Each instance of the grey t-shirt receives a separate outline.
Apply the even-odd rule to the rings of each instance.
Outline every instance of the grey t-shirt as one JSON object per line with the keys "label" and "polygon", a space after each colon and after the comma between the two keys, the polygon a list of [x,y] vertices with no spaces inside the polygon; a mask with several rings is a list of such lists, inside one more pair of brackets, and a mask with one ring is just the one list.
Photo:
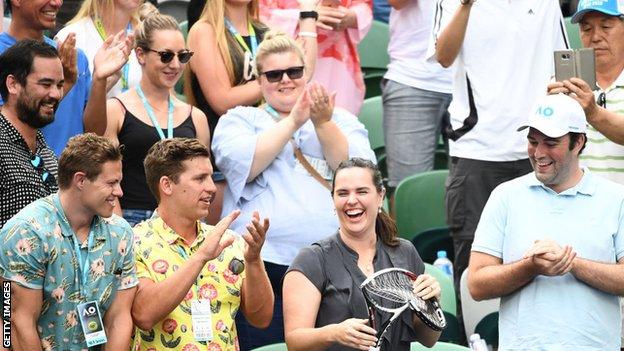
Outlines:
{"label": "grey t-shirt", "polygon": [[[321,293],[322,297],[317,315],[315,327],[321,327],[326,325],[339,323],[350,318],[369,319],[365,299],[359,286],[367,278],[357,265],[358,254],[346,245],[338,233],[301,250],[287,271],[299,271],[309,279]],[[393,267],[406,269],[418,275],[424,273],[424,264],[412,244],[408,240],[400,239],[400,244],[395,247],[386,246],[381,240],[377,240],[376,254],[373,263],[375,271]],[[412,314],[406,311],[401,316],[399,320],[395,321],[385,335],[381,345],[381,351],[409,351],[411,342],[416,340],[416,335],[412,323]],[[388,312],[377,313],[376,319],[381,327],[391,316]],[[334,344],[326,350],[333,351],[349,351],[354,349],[338,344]]]}

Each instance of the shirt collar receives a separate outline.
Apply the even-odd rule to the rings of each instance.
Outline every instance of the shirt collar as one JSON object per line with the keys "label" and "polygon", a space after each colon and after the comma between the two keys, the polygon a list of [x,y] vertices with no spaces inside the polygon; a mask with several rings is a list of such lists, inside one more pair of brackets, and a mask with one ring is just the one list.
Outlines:
{"label": "shirt collar", "polygon": [[540,187],[547,191],[557,195],[566,196],[572,196],[580,194],[591,196],[595,193],[596,189],[596,184],[592,181],[593,175],[587,167],[582,167],[583,175],[580,181],[573,187],[562,192],[558,194],[556,193],[550,188],[546,186],[537,179],[534,172],[532,172],[528,179],[527,185],[530,187]]}
{"label": "shirt collar", "polygon": [[[74,236],[73,230],[71,230],[71,226],[65,214],[65,212],[60,202],[60,199],[58,193],[56,193],[50,196],[53,205],[58,213],[59,221],[63,223],[67,228],[61,230],[62,235],[66,237],[70,237]],[[94,237],[95,241],[105,241],[106,237],[102,235],[103,231],[99,228],[106,223],[104,219],[98,215],[95,215],[90,227],[90,232],[95,232]]]}
{"label": "shirt collar", "polygon": [[[5,116],[0,113],[0,129],[5,136],[13,143],[22,142],[25,146],[26,143],[23,137],[15,127]],[[43,146],[48,144],[45,143],[45,139],[41,131],[42,130],[37,130],[36,138],[37,142],[36,144],[37,150]]]}
{"label": "shirt collar", "polygon": [[[183,238],[179,235],[164,222],[160,216],[152,216],[152,224],[155,233],[156,233],[165,241],[170,245],[179,245],[186,242]],[[194,242],[189,245],[191,248],[200,244],[203,242],[207,234],[206,231],[206,227],[201,225],[199,221],[196,222],[198,236]]]}

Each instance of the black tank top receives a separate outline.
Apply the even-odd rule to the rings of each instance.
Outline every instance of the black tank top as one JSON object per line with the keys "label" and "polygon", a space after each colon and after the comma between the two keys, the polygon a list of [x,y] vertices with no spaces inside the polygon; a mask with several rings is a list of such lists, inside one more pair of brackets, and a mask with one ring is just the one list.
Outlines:
{"label": "black tank top", "polygon": [[[120,100],[115,98],[121,103],[125,110],[124,121],[118,135],[118,139],[121,145],[125,145],[122,149],[123,158],[122,163],[122,167],[123,177],[121,183],[123,195],[120,201],[121,207],[124,209],[154,210],[157,206],[157,201],[148,188],[145,176],[145,170],[143,164],[145,158],[150,147],[161,139],[153,126],[147,124],[128,111]],[[173,129],[173,136],[184,138],[196,138],[196,130],[192,120],[191,113],[189,113],[189,117],[179,125]],[[162,132],[166,135],[167,131],[164,128]]]}
{"label": "black tank top", "polygon": [[[207,117],[211,136],[214,135],[214,130],[220,116],[212,108],[202,93],[201,87],[195,73],[191,70],[191,87],[196,103],[196,107],[203,111]],[[235,86],[241,85],[247,82],[243,77],[243,69],[244,62],[237,62],[237,59],[232,52],[231,57],[233,65],[235,80]],[[263,25],[254,23],[253,25],[259,45],[262,40],[268,28]],[[226,37],[230,48],[237,47],[243,47],[226,29]],[[248,47],[251,47],[251,40],[249,36],[242,36]]]}

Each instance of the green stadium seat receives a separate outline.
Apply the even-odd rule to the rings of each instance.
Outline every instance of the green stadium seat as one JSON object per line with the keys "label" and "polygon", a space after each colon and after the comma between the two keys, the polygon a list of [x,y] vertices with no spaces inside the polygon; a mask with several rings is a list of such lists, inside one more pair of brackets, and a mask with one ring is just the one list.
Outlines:
{"label": "green stadium seat", "polygon": [[446,223],[445,204],[444,200],[445,192],[445,181],[448,175],[448,170],[434,170],[413,175],[401,181],[394,192],[394,211],[398,228],[399,236],[411,240],[417,234],[429,229],[445,227]]}
{"label": "green stadium seat", "polygon": [[571,17],[566,17],[565,20],[566,27],[566,31],[568,36],[570,46],[572,49],[576,49],[583,48],[582,41],[581,43],[580,37],[579,28],[578,24],[575,24],[571,23]]}
{"label": "green stadium seat", "polygon": [[363,123],[368,132],[368,136],[370,145],[378,157],[382,154],[385,153],[383,149],[385,145],[383,129],[383,109],[381,97],[377,96],[372,98],[366,99],[363,104],[359,116],[359,121]]}

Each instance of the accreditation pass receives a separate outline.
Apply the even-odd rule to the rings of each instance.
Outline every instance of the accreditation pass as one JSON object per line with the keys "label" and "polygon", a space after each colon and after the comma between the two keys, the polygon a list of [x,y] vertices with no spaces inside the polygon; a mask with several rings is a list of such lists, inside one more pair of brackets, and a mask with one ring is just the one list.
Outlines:
{"label": "accreditation pass", "polygon": [[90,302],[82,303],[77,306],[77,310],[87,346],[90,347],[101,344],[106,343],[107,339],[106,337],[98,304],[95,300]]}
{"label": "accreditation pass", "polygon": [[210,341],[213,339],[212,324],[211,310],[210,305],[210,301],[194,300],[191,305],[193,333],[196,341]]}

